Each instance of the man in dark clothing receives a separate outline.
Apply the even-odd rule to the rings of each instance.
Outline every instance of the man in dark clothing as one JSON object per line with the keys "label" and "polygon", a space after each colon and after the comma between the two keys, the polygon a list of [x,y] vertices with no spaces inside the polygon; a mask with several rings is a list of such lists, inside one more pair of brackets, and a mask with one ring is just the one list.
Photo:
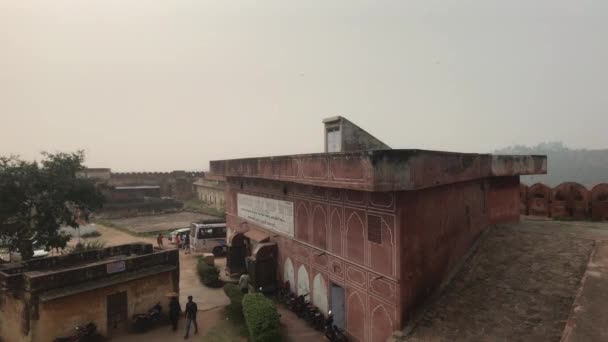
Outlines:
{"label": "man in dark clothing", "polygon": [[193,322],[195,330],[194,333],[197,334],[198,332],[198,326],[196,320],[197,310],[198,312],[197,304],[192,301],[193,297],[192,296],[188,296],[188,302],[186,305],[185,309],[186,327],[186,333],[184,337],[186,340],[189,336],[189,332],[190,326]]}
{"label": "man in dark clothing", "polygon": [[179,316],[181,312],[181,308],[179,303],[176,297],[172,297],[169,306],[169,316],[172,326],[173,331],[176,331],[178,326],[178,322]]}
{"label": "man in dark clothing", "polygon": [[185,250],[185,254],[189,254],[190,252],[190,236],[188,233],[185,237],[184,241],[184,245],[183,249]]}

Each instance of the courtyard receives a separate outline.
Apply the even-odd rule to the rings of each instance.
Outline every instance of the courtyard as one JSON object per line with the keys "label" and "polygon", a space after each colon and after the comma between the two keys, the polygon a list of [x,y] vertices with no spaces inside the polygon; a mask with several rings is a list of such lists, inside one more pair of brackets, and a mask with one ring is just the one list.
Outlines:
{"label": "courtyard", "polygon": [[217,217],[203,214],[183,211],[185,212],[156,215],[151,215],[114,219],[109,219],[104,221],[121,228],[127,229],[134,233],[149,233],[172,230],[176,229],[189,227],[191,223],[206,219],[217,219]]}

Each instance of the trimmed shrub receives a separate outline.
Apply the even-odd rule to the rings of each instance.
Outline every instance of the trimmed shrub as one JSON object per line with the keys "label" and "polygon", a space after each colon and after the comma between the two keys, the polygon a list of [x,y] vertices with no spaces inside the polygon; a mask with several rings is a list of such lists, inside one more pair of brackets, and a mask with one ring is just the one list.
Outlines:
{"label": "trimmed shrub", "polygon": [[243,312],[250,337],[252,342],[277,342],[282,341],[282,336],[280,328],[280,316],[273,301],[258,293],[246,294],[243,299]]}
{"label": "trimmed shrub", "polygon": [[223,282],[219,278],[219,272],[216,267],[208,265],[204,259],[205,258],[199,257],[197,267],[198,274],[201,281],[206,286],[214,288],[218,288],[223,286]]}
{"label": "trimmed shrub", "polygon": [[88,238],[100,237],[101,235],[102,234],[97,231],[92,231],[81,235],[81,238],[87,239]]}
{"label": "trimmed shrub", "polygon": [[236,284],[229,283],[224,286],[224,291],[230,300],[230,304],[225,307],[226,313],[228,317],[232,320],[242,322],[244,318],[243,317],[243,308],[242,303],[244,295],[240,289]]}

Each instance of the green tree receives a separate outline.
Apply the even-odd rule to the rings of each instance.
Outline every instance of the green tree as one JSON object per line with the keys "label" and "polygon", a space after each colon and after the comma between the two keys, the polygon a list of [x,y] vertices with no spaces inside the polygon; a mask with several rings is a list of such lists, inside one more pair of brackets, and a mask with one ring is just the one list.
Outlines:
{"label": "green tree", "polygon": [[78,176],[78,171],[83,170],[84,151],[73,153],[42,153],[43,159],[39,162],[24,161],[15,156],[0,157],[0,238],[11,251],[19,249],[23,259],[29,259],[33,254],[32,239],[49,248],[60,248],[65,246],[70,237],[59,232],[61,226],[79,227],[78,221],[88,221],[90,211],[101,208],[104,198],[92,180]]}

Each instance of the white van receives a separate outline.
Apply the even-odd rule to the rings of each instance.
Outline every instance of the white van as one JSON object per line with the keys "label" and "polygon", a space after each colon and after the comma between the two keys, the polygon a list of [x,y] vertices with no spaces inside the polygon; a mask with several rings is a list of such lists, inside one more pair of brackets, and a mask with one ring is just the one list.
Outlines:
{"label": "white van", "polygon": [[181,228],[173,231],[169,234],[168,239],[170,243],[175,244],[176,242],[176,238],[179,234],[179,237],[182,244],[185,240],[185,236],[190,234],[190,228]]}
{"label": "white van", "polygon": [[202,221],[202,223],[192,223],[190,227],[190,245],[193,250],[197,252],[211,252],[217,257],[225,256],[227,251],[226,234],[227,230],[225,222],[211,221],[208,222]]}

